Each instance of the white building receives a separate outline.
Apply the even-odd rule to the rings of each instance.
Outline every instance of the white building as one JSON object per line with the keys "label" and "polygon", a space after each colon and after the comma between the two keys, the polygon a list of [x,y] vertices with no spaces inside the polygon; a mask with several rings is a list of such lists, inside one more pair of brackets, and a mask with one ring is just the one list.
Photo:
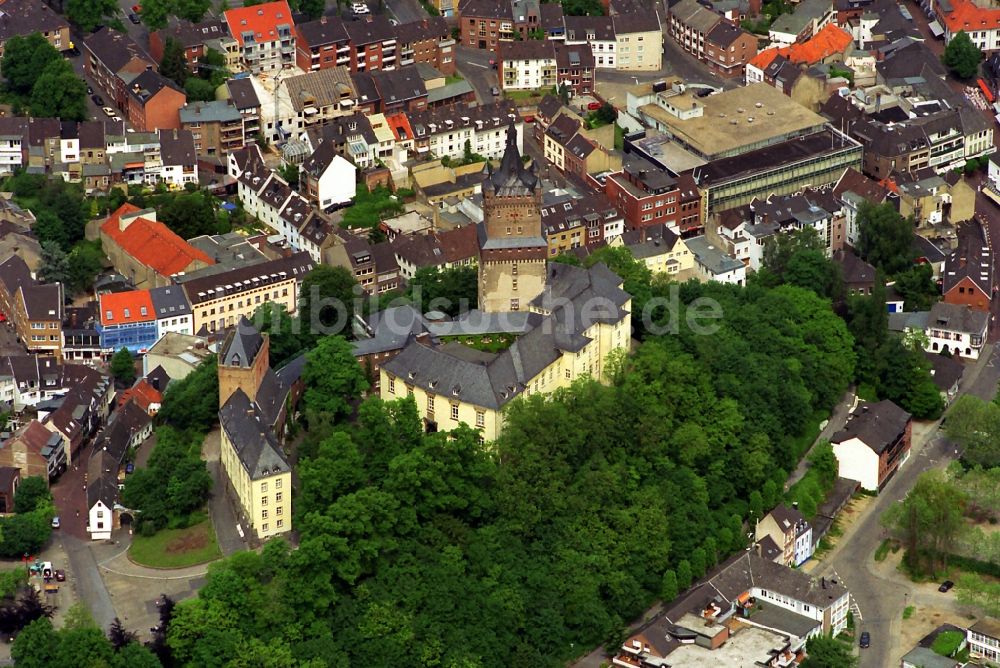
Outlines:
{"label": "white building", "polygon": [[465,153],[465,145],[468,140],[473,152],[494,160],[502,159],[506,144],[507,130],[512,122],[515,126],[519,151],[523,149],[523,121],[511,101],[502,101],[473,107],[459,106],[449,109],[437,109],[411,113],[409,118],[415,139],[415,146],[418,154],[429,152],[434,156],[440,158],[462,159]]}
{"label": "white building", "polygon": [[188,335],[193,335],[193,319],[187,298],[183,290],[176,286],[167,286],[150,289],[150,296],[156,317],[156,335],[157,341],[168,332],[175,332]]}
{"label": "white building", "polygon": [[839,465],[839,477],[860,481],[861,487],[876,493],[910,456],[911,415],[888,399],[876,403],[861,402],[851,414],[845,427],[831,438],[831,444]]}
{"label": "white building", "polygon": [[987,617],[968,628],[966,637],[970,652],[970,657],[984,659],[991,662],[1000,662],[1000,620],[991,617]]}
{"label": "white building", "polygon": [[300,166],[300,182],[305,195],[313,201],[323,210],[352,201],[356,194],[357,170],[354,164],[335,152],[334,144],[325,141]]}
{"label": "white building", "polygon": [[744,285],[746,281],[746,265],[741,261],[731,257],[722,250],[711,244],[705,235],[686,239],[687,248],[695,255],[695,268],[700,280],[705,281],[712,281],[737,285]]}
{"label": "white building", "polygon": [[934,353],[946,351],[968,359],[977,359],[985,343],[989,318],[988,313],[972,309],[968,306],[938,302],[933,305],[928,315],[924,331],[928,340],[926,350]]}

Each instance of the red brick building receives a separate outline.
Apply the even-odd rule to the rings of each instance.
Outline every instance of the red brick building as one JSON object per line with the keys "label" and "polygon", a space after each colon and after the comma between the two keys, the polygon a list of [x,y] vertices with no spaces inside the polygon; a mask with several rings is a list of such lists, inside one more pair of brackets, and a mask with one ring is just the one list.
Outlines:
{"label": "red brick building", "polygon": [[451,31],[445,19],[441,17],[432,17],[418,21],[401,24],[395,27],[399,66],[403,66],[418,63],[428,63],[446,75],[453,75],[456,69],[455,58],[455,41],[451,36]]}
{"label": "red brick building", "polygon": [[338,65],[349,66],[351,61],[351,50],[350,41],[343,20],[338,17],[323,16],[317,20],[296,24],[296,65],[306,72],[334,67]]}
{"label": "red brick building", "polygon": [[151,32],[149,36],[149,53],[157,63],[161,62],[167,41],[172,39],[180,43],[184,48],[185,56],[189,66],[193,70],[201,57],[205,55],[209,47],[209,41],[229,38],[229,32],[226,22],[221,20],[212,20],[195,23],[179,20],[178,22],[163,29]]}
{"label": "red brick building", "polygon": [[135,130],[139,132],[150,132],[159,129],[180,129],[179,110],[186,105],[186,94],[173,82],[154,71],[145,71],[132,81],[128,90],[127,103],[123,108]]}
{"label": "red brick building", "polygon": [[348,64],[351,72],[363,72],[395,67],[397,63],[397,42],[394,28],[385,16],[377,15],[368,15],[361,20],[345,22],[344,26],[350,41],[349,60]]}
{"label": "red brick building", "polygon": [[706,35],[704,51],[704,59],[712,70],[724,77],[735,77],[742,76],[746,65],[757,53],[757,38],[739,27],[722,20]]}
{"label": "red brick building", "polygon": [[104,27],[85,39],[83,43],[84,71],[101,91],[118,106],[124,108],[128,89],[125,79],[131,80],[136,75],[148,70],[156,70],[156,64],[152,57],[127,35]]}
{"label": "red brick building", "polygon": [[641,158],[631,157],[624,163],[622,171],[608,176],[605,183],[605,195],[624,214],[626,229],[635,229],[658,224],[665,224],[678,233],[692,231],[701,226],[701,197],[697,187],[690,175],[685,174],[675,177]]}
{"label": "red brick building", "polygon": [[946,260],[942,277],[942,285],[943,301],[950,304],[965,305],[980,311],[989,311],[991,298],[994,291],[994,284],[992,254],[983,225],[977,221],[972,221],[958,227],[959,245]]}

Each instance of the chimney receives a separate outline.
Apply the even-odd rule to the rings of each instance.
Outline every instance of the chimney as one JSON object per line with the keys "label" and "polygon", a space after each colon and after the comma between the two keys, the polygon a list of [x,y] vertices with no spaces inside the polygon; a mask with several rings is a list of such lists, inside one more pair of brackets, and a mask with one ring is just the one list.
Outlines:
{"label": "chimney", "polygon": [[429,27],[429,23],[427,18],[425,18],[422,20],[422,24],[424,29],[428,29]]}
{"label": "chimney", "polygon": [[798,508],[798,501],[794,501],[792,504],[793,508],[797,510]]}

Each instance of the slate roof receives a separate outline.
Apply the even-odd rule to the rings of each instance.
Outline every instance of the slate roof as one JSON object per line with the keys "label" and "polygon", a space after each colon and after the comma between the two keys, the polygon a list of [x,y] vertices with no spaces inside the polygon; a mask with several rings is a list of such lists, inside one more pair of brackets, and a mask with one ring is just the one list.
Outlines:
{"label": "slate roof", "polygon": [[24,260],[19,255],[13,255],[0,262],[0,282],[8,293],[13,296],[22,285],[33,285],[34,283],[30,270]]}
{"label": "slate roof", "polygon": [[384,15],[367,15],[366,17],[356,21],[345,22],[345,29],[352,43],[352,47],[356,49],[367,44],[391,40],[395,38],[394,28]]}
{"label": "slate roof", "polygon": [[830,606],[848,591],[842,583],[825,580],[826,587],[822,587],[822,581],[814,578],[803,572],[761,558],[752,552],[744,552],[720,572],[709,579],[709,583],[729,601],[733,601],[755,586],[814,606],[821,609]]}
{"label": "slate roof", "polygon": [[85,45],[111,72],[118,72],[135,58],[146,61],[151,67],[155,65],[153,58],[126,34],[111,29],[105,26],[83,40]]}
{"label": "slate roof", "polygon": [[235,450],[242,465],[247,472],[251,480],[257,480],[279,472],[291,471],[289,464],[271,431],[271,426],[263,417],[259,408],[251,402],[242,389],[237,389],[219,411],[220,423]]}
{"label": "slate roof", "polygon": [[393,243],[393,252],[418,268],[448,264],[476,257],[478,252],[477,232],[475,225],[466,225],[454,229],[423,235],[400,235]]}
{"label": "slate roof", "polygon": [[982,225],[977,221],[971,221],[957,227],[958,246],[946,259],[942,276],[942,293],[946,294],[957,286],[959,282],[967,278],[973,282],[988,298],[992,298],[993,284],[993,264],[991,256],[991,250]]}
{"label": "slate roof", "polygon": [[255,358],[263,345],[263,338],[258,329],[245,317],[241,317],[236,327],[229,332],[220,348],[219,357],[219,364],[223,366],[239,366],[243,368],[250,368],[253,364]]}
{"label": "slate roof", "polygon": [[796,509],[783,504],[779,504],[772,509],[769,514],[775,521],[780,529],[785,533],[794,532],[797,526],[805,522],[803,515]]}
{"label": "slate roof", "polygon": [[396,37],[400,45],[409,44],[417,41],[450,39],[450,30],[444,17],[437,16],[400,24],[395,27]]}
{"label": "slate roof", "polygon": [[153,388],[161,393],[165,392],[171,378],[162,366],[158,365],[146,375],[146,380]]}
{"label": "slate roof", "polygon": [[958,360],[935,353],[929,352],[924,352],[925,356],[931,366],[930,372],[932,380],[941,391],[949,391],[956,383],[960,381],[964,373],[965,366]]}
{"label": "slate roof", "polygon": [[64,298],[62,283],[47,284],[23,285],[20,288],[28,320],[55,320],[62,321]]}
{"label": "slate roof", "polygon": [[418,334],[426,332],[427,322],[419,311],[411,305],[407,305],[391,307],[372,314],[366,319],[366,328],[371,334],[370,338],[359,339],[352,342],[353,355],[357,357],[364,355],[402,349]]}
{"label": "slate roof", "polygon": [[644,259],[672,252],[680,237],[669,229],[665,223],[627,231],[622,234],[622,241],[636,259]]}
{"label": "slate roof", "polygon": [[416,67],[409,65],[393,70],[375,70],[369,73],[378,91],[383,104],[390,105],[406,102],[427,96],[427,90],[423,80],[420,76]]}
{"label": "slate roof", "polygon": [[722,21],[712,28],[706,36],[706,41],[710,42],[723,48],[727,48],[735,42],[739,38],[746,33],[743,29],[728,22]]}
{"label": "slate roof", "polygon": [[290,256],[248,266],[235,268],[229,271],[211,275],[201,276],[185,281],[181,284],[191,304],[194,305],[219,298],[229,290],[239,290],[251,285],[265,285],[271,283],[284,281],[293,278],[300,280],[314,265],[307,252],[299,252]]}
{"label": "slate roof", "polygon": [[695,31],[706,34],[722,19],[719,15],[708,9],[695,0],[682,0],[670,7],[670,15],[682,24],[690,27]]}
{"label": "slate roof", "polygon": [[[561,356],[563,350],[579,351],[590,340],[581,333],[596,321],[617,321],[624,315],[622,308],[631,297],[621,289],[621,279],[601,263],[589,269],[553,263],[547,267],[548,275],[545,292],[533,301],[532,305],[551,312],[549,326],[544,323],[521,336],[510,348],[488,359],[480,355],[469,358],[460,349],[428,346],[418,342],[411,343],[395,357],[383,365],[384,369],[404,382],[419,385],[444,397],[452,397],[485,408],[497,410],[522,393],[527,383]],[[583,303],[589,304],[587,309],[581,308]]]}
{"label": "slate roof", "polygon": [[487,175],[483,182],[484,190],[491,186],[495,193],[500,195],[517,194],[524,192],[534,192],[538,182],[538,178],[534,171],[525,168],[520,156],[520,152],[517,146],[517,135],[515,126],[512,122],[508,129],[505,151],[500,166],[493,172],[490,163],[487,163]]}
{"label": "slate roof", "polygon": [[88,503],[88,508],[94,508],[99,501],[109,509],[113,508],[118,498],[118,470],[121,463],[111,454],[102,450],[97,450],[91,454],[87,464],[87,473],[88,481],[86,486]]}
{"label": "slate roof", "polygon": [[[602,16],[564,16],[564,22],[566,29],[566,38],[567,42],[582,41],[615,41],[615,32],[612,17]],[[587,35],[591,33],[595,36],[591,39]]]}
{"label": "slate roof", "polygon": [[224,20],[216,19],[192,23],[178,18],[175,23],[166,27],[160,31],[161,39],[165,43],[167,39],[173,39],[179,42],[184,47],[195,47],[200,46],[213,39],[217,39],[229,36],[228,26]]}
{"label": "slate roof", "polygon": [[27,35],[37,32],[41,33],[56,32],[64,28],[69,29],[69,23],[61,16],[40,0],[4,0],[0,9],[2,16],[0,23],[0,42],[4,42],[14,36]]}
{"label": "slate roof", "polygon": [[765,535],[761,540],[757,542],[757,545],[761,558],[773,561],[777,559],[783,555],[783,551],[779,548],[770,535]]}
{"label": "slate roof", "polygon": [[128,95],[144,104],[165,88],[169,88],[183,94],[185,92],[172,81],[152,70],[148,70],[141,73],[130,82],[128,86]]}
{"label": "slate roof", "polygon": [[316,20],[297,23],[296,28],[297,32],[310,48],[314,48],[348,41],[349,38],[342,19],[331,16],[323,16]]}
{"label": "slate roof", "polygon": [[216,100],[207,102],[199,101],[191,102],[180,108],[179,115],[182,123],[226,123],[239,121],[242,117],[240,111],[226,100]]}
{"label": "slate roof", "polygon": [[937,302],[931,308],[928,319],[928,326],[975,335],[984,332],[989,320],[989,313],[973,309],[963,304],[952,304],[944,302]]}
{"label": "slate roof", "polygon": [[249,78],[243,78],[239,79],[229,79],[226,83],[232,102],[237,109],[242,109],[259,108],[261,105],[251,79]]}
{"label": "slate roof", "polygon": [[856,437],[877,454],[881,453],[901,436],[912,416],[889,399],[877,403],[863,402],[852,412],[844,429],[838,432],[831,438],[831,442],[838,444]]}
{"label": "slate roof", "polygon": [[873,285],[876,278],[876,271],[874,267],[849,250],[838,250],[833,255],[833,260],[840,265],[844,282],[849,285],[864,284]]}
{"label": "slate roof", "polygon": [[197,156],[192,132],[185,130],[159,130],[160,149],[161,159],[164,166],[195,165],[197,161]]}

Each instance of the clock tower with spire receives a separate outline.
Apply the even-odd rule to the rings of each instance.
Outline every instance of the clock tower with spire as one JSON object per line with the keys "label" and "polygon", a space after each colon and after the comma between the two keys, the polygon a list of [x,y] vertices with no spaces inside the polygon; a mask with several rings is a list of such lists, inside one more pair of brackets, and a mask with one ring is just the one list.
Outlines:
{"label": "clock tower with spire", "polygon": [[484,221],[479,228],[478,289],[479,310],[491,312],[527,310],[529,302],[542,292],[546,278],[547,244],[543,235],[541,219],[541,190],[538,178],[534,171],[525,169],[518,149],[516,127],[512,124],[508,130],[506,147],[500,166],[494,171],[489,165],[482,184]]}

